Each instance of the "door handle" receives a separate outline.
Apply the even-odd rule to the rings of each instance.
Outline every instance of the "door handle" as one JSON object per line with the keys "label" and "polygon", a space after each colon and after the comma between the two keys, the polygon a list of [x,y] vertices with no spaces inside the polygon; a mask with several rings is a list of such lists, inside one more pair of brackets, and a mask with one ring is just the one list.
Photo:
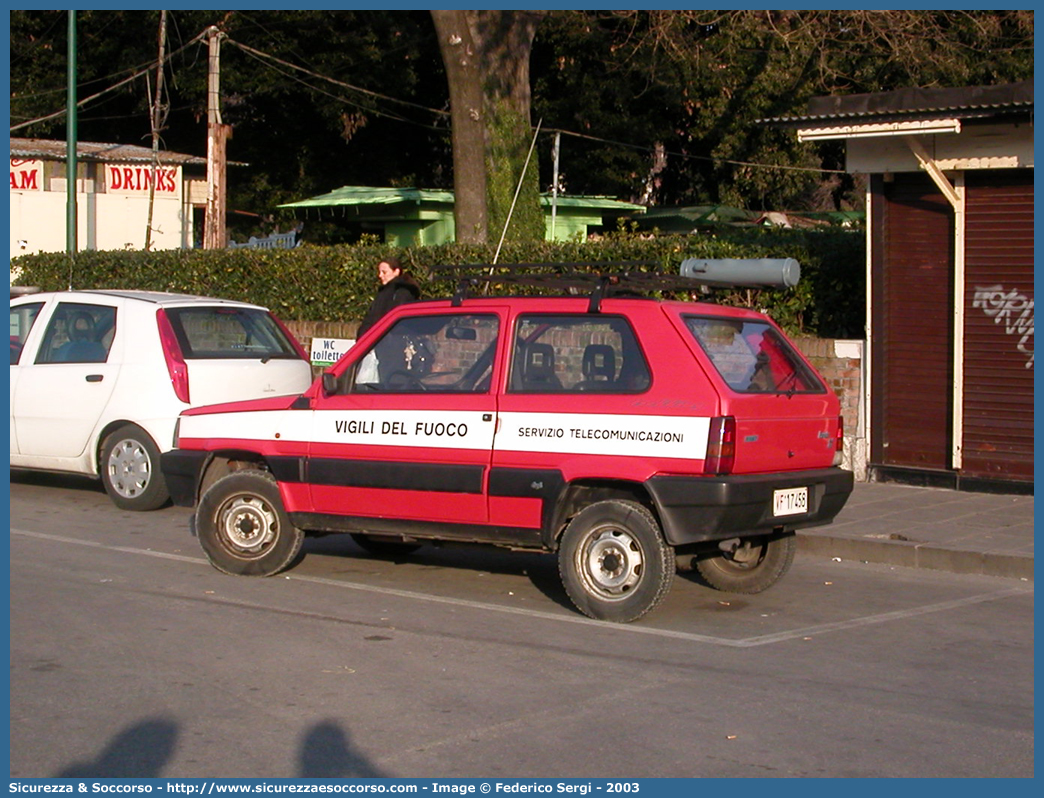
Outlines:
{"label": "door handle", "polygon": [[86,376],[86,382],[101,382],[103,379],[103,375],[99,374],[91,374]]}

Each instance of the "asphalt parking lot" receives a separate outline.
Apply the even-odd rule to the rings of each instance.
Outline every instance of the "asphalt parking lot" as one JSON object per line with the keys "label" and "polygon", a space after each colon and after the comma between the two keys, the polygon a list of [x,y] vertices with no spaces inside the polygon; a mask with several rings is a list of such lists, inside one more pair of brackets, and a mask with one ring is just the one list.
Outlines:
{"label": "asphalt parking lot", "polygon": [[296,777],[309,776],[730,776],[1030,776],[1033,771],[1032,581],[801,555],[783,581],[757,597],[717,593],[680,574],[665,603],[637,624],[617,625],[589,621],[572,609],[558,582],[554,557],[472,548],[425,548],[404,559],[371,558],[343,536],[310,540],[299,566],[270,580],[229,577],[210,568],[188,531],[189,511],[175,507],[148,514],[120,512],[90,485],[29,477],[11,485],[11,775]]}

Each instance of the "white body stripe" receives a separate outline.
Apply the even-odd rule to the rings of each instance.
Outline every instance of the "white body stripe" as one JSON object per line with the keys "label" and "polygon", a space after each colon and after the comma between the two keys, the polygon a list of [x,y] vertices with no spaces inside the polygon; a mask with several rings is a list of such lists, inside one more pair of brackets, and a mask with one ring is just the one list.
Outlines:
{"label": "white body stripe", "polygon": [[[182,417],[181,437],[306,442],[352,445],[372,445],[397,447],[489,450],[493,449],[495,424],[481,411],[414,411],[410,410],[324,411],[281,410]],[[710,420],[706,417],[564,413],[502,412],[494,444],[501,451],[658,457],[702,460],[706,457]]]}
{"label": "white body stripe", "polygon": [[343,410],[307,411],[295,410],[232,413],[182,418],[181,436],[196,438],[228,438],[254,440],[276,440],[352,445],[377,445],[401,447],[492,450],[494,422],[483,420],[485,414],[479,411]]}
{"label": "white body stripe", "polygon": [[[494,428],[492,414],[479,411],[415,411],[411,410],[367,411],[340,411],[328,410],[315,412],[316,420],[311,440],[317,442],[352,445],[364,444],[403,447],[488,450],[492,449]],[[491,420],[483,420],[483,416],[489,416]]]}
{"label": "white body stripe", "polygon": [[697,459],[705,459],[709,432],[710,419],[706,417],[565,413],[512,413],[500,414],[500,426],[496,440],[497,449],[505,451],[545,452]]}
{"label": "white body stripe", "polygon": [[236,439],[266,441],[276,440],[307,441],[311,436],[312,413],[307,411],[274,410],[249,412],[227,412],[210,415],[190,415],[180,417],[179,436],[183,438],[216,439]]}

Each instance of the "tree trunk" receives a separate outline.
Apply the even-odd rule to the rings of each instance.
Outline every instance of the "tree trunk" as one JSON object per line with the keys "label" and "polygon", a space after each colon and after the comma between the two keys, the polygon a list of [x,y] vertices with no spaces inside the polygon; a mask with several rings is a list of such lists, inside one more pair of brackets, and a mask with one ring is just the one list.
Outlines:
{"label": "tree trunk", "polygon": [[[453,132],[456,240],[467,243],[484,243],[491,234],[499,241],[512,214],[507,234],[510,239],[543,240],[544,223],[539,201],[539,180],[536,160],[531,161],[523,176],[532,136],[530,113],[530,52],[541,12],[515,11],[432,11],[449,83]],[[521,187],[513,213],[510,209],[521,179]]]}
{"label": "tree trunk", "polygon": [[487,243],[486,171],[482,84],[480,66],[464,11],[432,10],[431,14],[435,25],[449,86],[451,113],[455,203],[454,213],[457,241],[461,243]]}
{"label": "tree trunk", "polygon": [[486,118],[488,221],[491,235],[499,240],[506,230],[505,240],[539,241],[544,239],[545,225],[540,203],[539,172],[536,156],[526,164],[532,142],[530,60],[532,46],[541,13],[528,11],[476,11],[485,82]]}

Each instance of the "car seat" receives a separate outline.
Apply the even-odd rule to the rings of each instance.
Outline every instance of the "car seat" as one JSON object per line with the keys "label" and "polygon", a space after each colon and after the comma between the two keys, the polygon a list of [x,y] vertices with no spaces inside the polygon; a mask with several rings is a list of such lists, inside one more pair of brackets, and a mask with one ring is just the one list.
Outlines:
{"label": "car seat", "polygon": [[95,339],[95,323],[91,314],[85,311],[78,311],[70,315],[67,324],[69,340],[55,351],[55,360],[61,362],[105,362],[107,355],[107,348]]}
{"label": "car seat", "polygon": [[555,373],[555,355],[553,347],[549,344],[541,343],[534,343],[526,346],[522,363],[522,384],[521,389],[528,392],[553,391],[561,390],[562,385]]}
{"label": "car seat", "polygon": [[610,390],[614,387],[615,373],[615,352],[611,346],[604,344],[591,344],[586,347],[583,353],[582,362],[583,380],[575,386],[581,391],[591,391]]}

